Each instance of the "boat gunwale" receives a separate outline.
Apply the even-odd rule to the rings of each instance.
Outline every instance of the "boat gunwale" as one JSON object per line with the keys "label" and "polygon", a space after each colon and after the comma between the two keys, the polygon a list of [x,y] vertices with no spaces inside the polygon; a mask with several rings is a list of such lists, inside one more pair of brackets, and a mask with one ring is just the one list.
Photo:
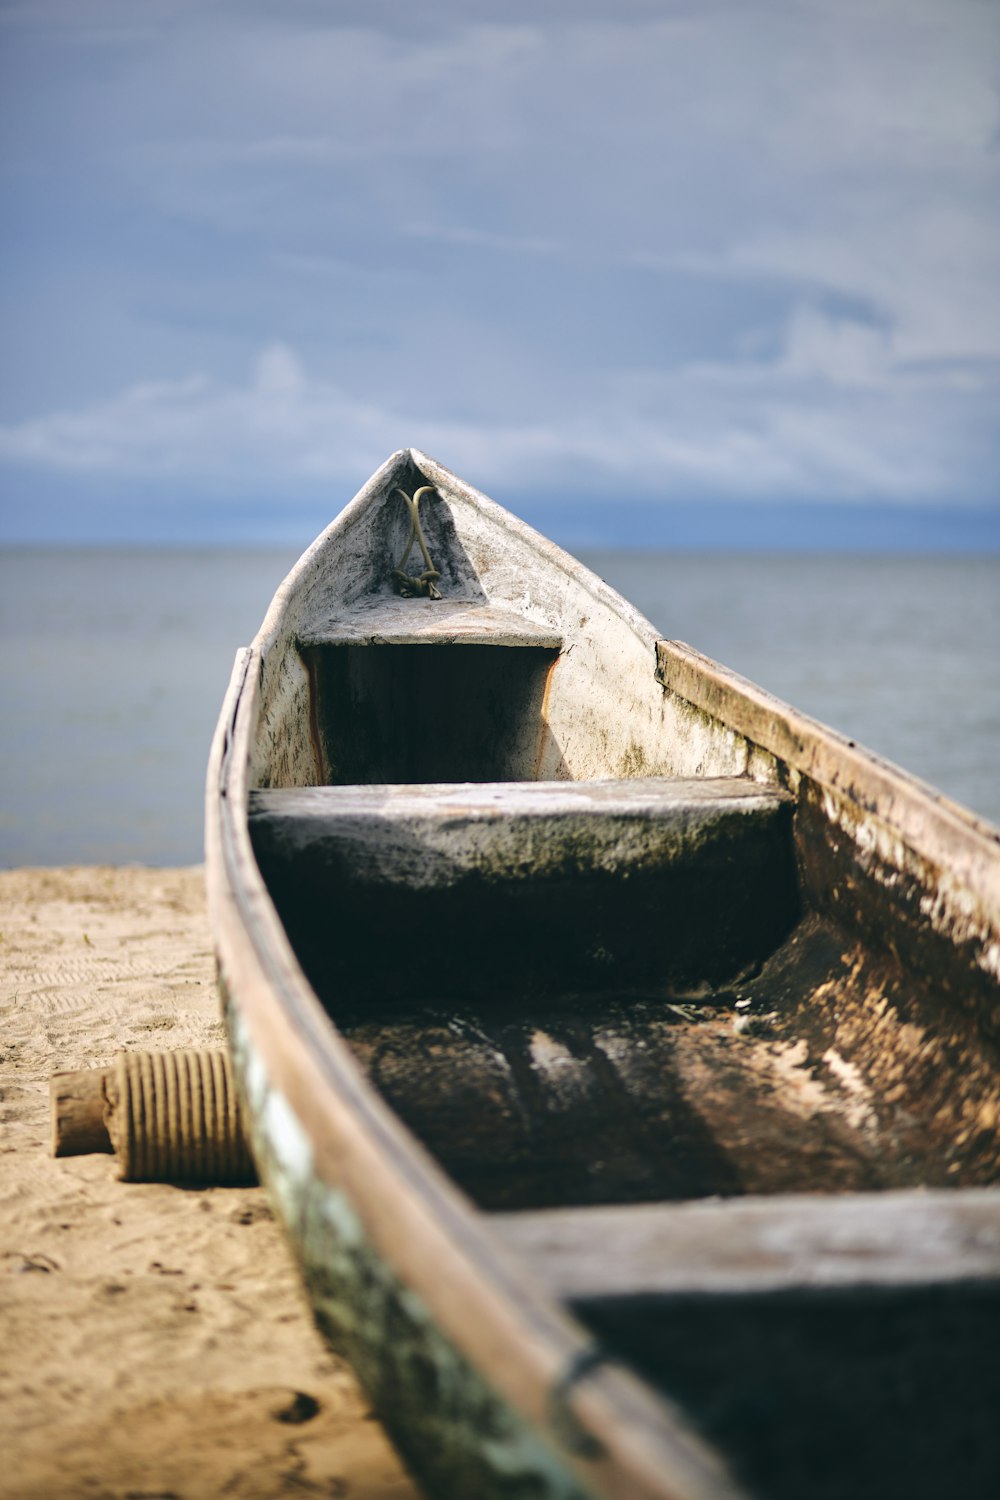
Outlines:
{"label": "boat gunwale", "polygon": [[[985,842],[982,852],[996,862],[998,852],[990,846],[1000,843],[1000,826],[952,799],[925,780],[818,719],[802,711],[681,640],[658,637],[656,643],[658,660],[657,678],[665,688],[757,744],[794,769],[840,795],[849,795],[865,809],[888,820],[899,817],[897,808],[882,810],[877,803],[888,794],[899,794],[919,802],[958,835]],[[664,677],[664,656],[682,674],[680,682]],[[834,754],[851,772],[854,779],[845,785],[833,760]],[[734,719],[722,719],[720,709],[735,710]]]}

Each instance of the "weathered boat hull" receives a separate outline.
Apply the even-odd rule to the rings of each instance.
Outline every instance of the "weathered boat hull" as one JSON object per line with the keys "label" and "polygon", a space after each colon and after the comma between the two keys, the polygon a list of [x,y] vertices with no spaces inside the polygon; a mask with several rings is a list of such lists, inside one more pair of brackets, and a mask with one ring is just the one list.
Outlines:
{"label": "weathered boat hull", "polygon": [[[915,1398],[852,1428],[859,1338],[832,1340],[825,1403],[855,1461],[827,1458],[809,1493],[892,1494],[873,1456],[923,1431],[897,1493],[933,1493],[935,1413],[927,1384],[943,1356],[964,1368],[962,1490],[984,1496],[1000,1457],[989,1415],[1000,1394],[982,1339],[999,1318],[1000,834],[915,781],[653,629],[599,580],[424,456],[403,451],[388,463],[289,576],[252,647],[239,655],[208,768],[208,888],[227,1024],[257,1164],[294,1243],[317,1318],[333,1345],[352,1360],[410,1467],[431,1494],[734,1498],[744,1483],[772,1495],[801,1495],[808,1455],[781,1441],[782,1408],[816,1371],[787,1329],[884,1321]],[[443,599],[394,599],[387,579],[406,539],[406,511],[394,491],[433,486],[424,524]],[[775,1330],[771,1359],[789,1358],[787,1381],[744,1367],[762,1330]],[[691,1199],[724,1199],[705,1219],[690,1245]],[[931,1225],[937,1258],[906,1248]],[[841,1194],[817,1229],[815,1193]],[[825,1432],[794,1413],[806,1447]],[[611,1112],[595,1127],[595,1099]]]}

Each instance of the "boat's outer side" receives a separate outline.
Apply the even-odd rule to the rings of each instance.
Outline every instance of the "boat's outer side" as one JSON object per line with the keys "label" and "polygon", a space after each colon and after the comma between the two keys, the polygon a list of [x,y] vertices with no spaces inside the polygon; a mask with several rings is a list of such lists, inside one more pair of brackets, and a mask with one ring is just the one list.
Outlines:
{"label": "boat's outer side", "polygon": [[350,1358],[410,1468],[431,1493],[467,1497],[614,1497],[619,1500],[738,1500],[739,1492],[715,1457],[675,1411],[622,1369],[600,1360],[588,1335],[550,1301],[482,1228],[478,1216],[370,1089],[298,967],[256,868],[245,816],[261,663],[255,648],[239,654],[214,743],[209,769],[206,834],[208,892],[225,1016],[256,1161],[293,1242],[318,1320],[334,1344]]}

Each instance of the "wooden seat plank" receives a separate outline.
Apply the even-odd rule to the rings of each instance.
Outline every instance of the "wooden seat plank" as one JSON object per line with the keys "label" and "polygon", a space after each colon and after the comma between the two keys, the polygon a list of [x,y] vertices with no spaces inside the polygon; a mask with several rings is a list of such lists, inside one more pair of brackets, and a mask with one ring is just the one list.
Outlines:
{"label": "wooden seat plank", "polygon": [[559,1298],[568,1302],[710,1294],[756,1294],[798,1289],[897,1287],[1000,1279],[1000,1189],[966,1189],[824,1196],[788,1195],[679,1203],[551,1209],[491,1214],[491,1228]]}
{"label": "wooden seat plank", "polygon": [[502,647],[530,647],[560,650],[564,642],[561,632],[548,625],[530,620],[518,613],[474,601],[414,599],[382,597],[299,633],[299,649],[373,645],[482,645]]}

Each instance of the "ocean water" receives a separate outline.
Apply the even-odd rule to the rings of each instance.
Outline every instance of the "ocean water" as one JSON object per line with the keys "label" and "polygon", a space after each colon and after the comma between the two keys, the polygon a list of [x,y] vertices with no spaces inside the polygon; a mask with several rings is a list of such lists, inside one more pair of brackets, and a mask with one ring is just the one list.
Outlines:
{"label": "ocean water", "polygon": [[[252,638],[277,585],[294,560],[292,551],[7,549],[0,552],[0,866],[100,862],[189,863],[202,858],[203,783],[209,744],[236,650]],[[665,636],[682,639],[937,786],[957,800],[1000,824],[1000,557],[703,554],[656,552],[586,553],[584,560],[641,609]]]}

